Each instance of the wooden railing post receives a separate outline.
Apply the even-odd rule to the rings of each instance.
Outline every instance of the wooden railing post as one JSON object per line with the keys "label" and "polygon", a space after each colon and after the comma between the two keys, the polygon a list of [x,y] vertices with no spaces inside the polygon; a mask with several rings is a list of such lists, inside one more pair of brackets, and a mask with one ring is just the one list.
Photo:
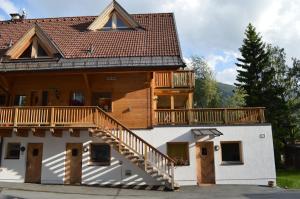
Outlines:
{"label": "wooden railing post", "polygon": [[172,70],[170,73],[170,84],[171,88],[174,88],[174,73]]}
{"label": "wooden railing post", "polygon": [[144,163],[145,171],[147,171],[147,165],[148,157],[147,146],[148,145],[144,144]]}
{"label": "wooden railing post", "polygon": [[171,162],[171,189],[174,190],[175,181],[174,178],[174,162]]}
{"label": "wooden railing post", "polygon": [[119,145],[118,149],[121,154],[122,150],[122,141],[123,143],[122,134],[122,130],[121,130],[117,128],[117,131],[119,131],[118,134],[120,135],[119,138]]}
{"label": "wooden railing post", "polygon": [[223,112],[224,114],[224,123],[227,124],[228,122],[228,110],[225,108]]}
{"label": "wooden railing post", "polygon": [[54,110],[55,112],[54,107],[51,107],[50,116],[50,126],[53,127],[55,126],[54,119],[54,115],[55,114]]}
{"label": "wooden railing post", "polygon": [[261,108],[259,109],[260,121],[262,123],[266,122],[265,121],[264,110],[265,109]]}
{"label": "wooden railing post", "polygon": [[16,127],[18,123],[18,114],[19,110],[18,112],[19,108],[18,110],[17,106],[14,110],[14,119],[13,126]]}

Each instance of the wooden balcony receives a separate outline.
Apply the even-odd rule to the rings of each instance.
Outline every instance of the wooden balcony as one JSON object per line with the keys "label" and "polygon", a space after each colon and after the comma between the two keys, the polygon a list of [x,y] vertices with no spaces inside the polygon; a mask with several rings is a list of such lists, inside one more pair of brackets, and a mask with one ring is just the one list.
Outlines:
{"label": "wooden balcony", "polygon": [[242,124],[248,124],[265,123],[264,108],[258,107],[259,108],[229,108],[207,109],[176,109],[172,110],[168,109],[161,109],[155,110],[155,124],[158,125],[201,125],[214,124],[219,125]]}
{"label": "wooden balcony", "polygon": [[194,72],[189,70],[180,70],[182,71],[177,71],[159,72],[155,72],[154,77],[155,84],[155,88],[186,88],[190,89],[194,88],[195,84],[195,81]]}

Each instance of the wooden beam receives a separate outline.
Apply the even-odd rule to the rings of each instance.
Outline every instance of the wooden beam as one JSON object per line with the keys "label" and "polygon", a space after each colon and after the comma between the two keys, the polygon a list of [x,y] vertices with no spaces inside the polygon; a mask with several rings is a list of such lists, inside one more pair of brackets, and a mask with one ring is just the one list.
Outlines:
{"label": "wooden beam", "polygon": [[63,129],[53,129],[52,133],[51,133],[53,137],[62,137],[63,131]]}
{"label": "wooden beam", "polygon": [[37,58],[38,56],[38,43],[36,35],[34,38],[33,36],[32,42],[31,57],[32,58]]}
{"label": "wooden beam", "polygon": [[17,131],[15,131],[16,136],[21,137],[28,137],[29,135],[29,130],[31,129],[23,128],[16,128]]}
{"label": "wooden beam", "polygon": [[85,102],[86,105],[91,105],[91,97],[92,95],[90,83],[88,76],[86,73],[83,73],[84,83],[86,88],[87,94]]}
{"label": "wooden beam", "polygon": [[33,136],[40,137],[45,137],[46,133],[45,131],[47,131],[45,129],[33,128],[31,130],[33,134]]}
{"label": "wooden beam", "polygon": [[12,137],[12,129],[10,128],[8,129],[0,129],[0,137]]}
{"label": "wooden beam", "polygon": [[75,129],[71,128],[69,129],[70,137],[80,137],[80,129]]}

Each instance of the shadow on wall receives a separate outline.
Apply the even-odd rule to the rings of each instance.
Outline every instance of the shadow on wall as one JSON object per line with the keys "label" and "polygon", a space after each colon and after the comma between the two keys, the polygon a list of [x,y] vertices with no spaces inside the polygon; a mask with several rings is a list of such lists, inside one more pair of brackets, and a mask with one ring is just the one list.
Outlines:
{"label": "shadow on wall", "polygon": [[[82,161],[82,184],[91,185],[133,185],[158,184],[155,180],[151,179],[144,171],[132,163],[117,152],[112,148],[112,153],[111,162],[110,166],[93,166],[89,165],[89,151],[83,152]],[[69,164],[65,163],[66,159],[66,152],[64,151],[42,161],[44,168],[52,177],[47,179],[48,178],[44,176],[43,182],[47,183],[64,183],[66,175],[70,173],[70,168],[64,166]],[[83,143],[83,148],[88,146],[92,141],[87,142]]]}

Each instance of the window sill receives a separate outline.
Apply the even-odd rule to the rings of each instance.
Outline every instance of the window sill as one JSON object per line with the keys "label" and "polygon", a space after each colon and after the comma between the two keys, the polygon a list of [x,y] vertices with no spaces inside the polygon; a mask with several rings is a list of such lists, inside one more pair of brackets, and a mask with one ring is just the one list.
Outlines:
{"label": "window sill", "polygon": [[234,162],[236,161],[232,162],[228,161],[226,162],[220,162],[222,163],[219,165],[223,166],[229,166],[240,165],[244,165],[244,163],[242,162]]}
{"label": "window sill", "polygon": [[93,162],[89,162],[88,166],[110,166],[111,165],[109,161],[109,163],[101,163]]}

